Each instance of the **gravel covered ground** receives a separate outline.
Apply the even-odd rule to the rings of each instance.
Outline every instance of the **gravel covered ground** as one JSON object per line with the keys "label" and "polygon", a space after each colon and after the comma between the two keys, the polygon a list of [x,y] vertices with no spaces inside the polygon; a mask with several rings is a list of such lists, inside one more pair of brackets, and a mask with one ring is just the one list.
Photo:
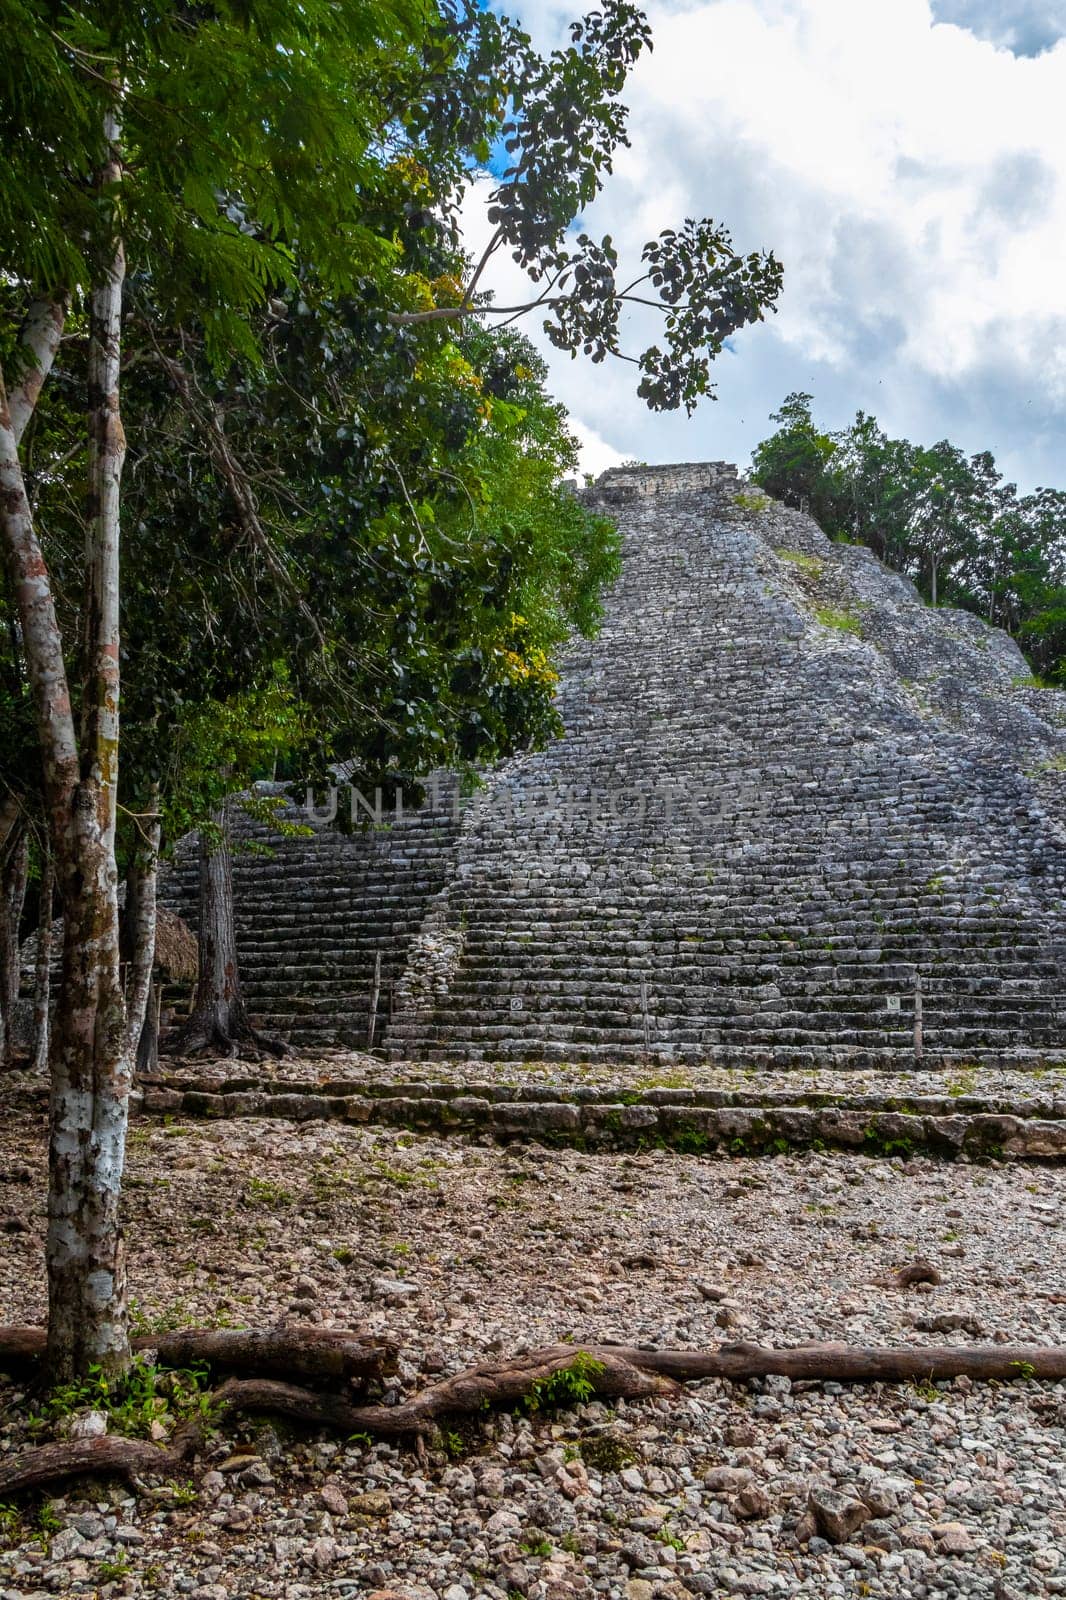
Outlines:
{"label": "gravel covered ground", "polygon": [[[769,1378],[761,1385],[703,1384],[667,1401],[588,1405],[552,1416],[484,1418],[456,1428],[425,1461],[389,1446],[303,1435],[249,1420],[212,1442],[196,1496],[176,1485],[135,1500],[123,1488],[74,1487],[44,1511],[0,1523],[0,1591],[5,1600],[45,1594],[177,1594],[207,1599],[385,1594],[410,1600],[564,1600],[592,1593],[634,1600],[705,1595],[997,1597],[1066,1594],[1066,1384],[876,1386],[848,1391]],[[841,1153],[719,1161],[673,1153],[614,1155],[483,1145],[331,1123],[240,1122],[184,1125],[141,1117],[132,1126],[126,1196],[131,1288],[140,1327],[318,1322],[395,1335],[406,1354],[398,1383],[405,1391],[492,1354],[562,1338],[700,1346],[738,1337],[782,1344],[821,1338],[876,1343],[1066,1340],[1065,1169],[888,1161]],[[0,1321],[43,1321],[44,1130],[39,1109],[21,1109],[9,1092],[0,1128]],[[944,1281],[900,1291],[877,1281],[917,1253],[938,1264]],[[0,1381],[0,1454],[22,1442],[25,1410],[14,1385]]]}

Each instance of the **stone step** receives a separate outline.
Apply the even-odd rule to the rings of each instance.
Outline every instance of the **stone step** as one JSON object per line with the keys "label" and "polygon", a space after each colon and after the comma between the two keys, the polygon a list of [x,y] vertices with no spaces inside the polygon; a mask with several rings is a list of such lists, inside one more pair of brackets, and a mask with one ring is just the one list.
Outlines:
{"label": "stone step", "polygon": [[927,1110],[880,1107],[873,1096],[835,1105],[769,1102],[709,1104],[683,1092],[659,1091],[615,1096],[555,1094],[543,1089],[541,1101],[503,1085],[476,1086],[477,1092],[457,1092],[450,1086],[413,1084],[405,1094],[392,1085],[374,1092],[373,1086],[271,1084],[265,1088],[248,1081],[207,1088],[169,1079],[145,1083],[138,1093],[142,1113],[212,1118],[267,1116],[302,1121],[332,1119],[359,1124],[553,1144],[574,1144],[589,1150],[672,1148],[694,1156],[777,1154],[793,1149],[839,1147],[892,1158],[924,1151],[950,1158],[1066,1162],[1066,1105],[1053,1117],[997,1110],[960,1110],[958,1104],[936,1100]]}

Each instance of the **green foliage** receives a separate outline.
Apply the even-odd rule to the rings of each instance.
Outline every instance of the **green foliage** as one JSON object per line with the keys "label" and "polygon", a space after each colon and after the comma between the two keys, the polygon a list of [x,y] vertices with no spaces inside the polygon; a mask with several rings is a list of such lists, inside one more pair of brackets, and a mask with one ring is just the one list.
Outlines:
{"label": "green foliage", "polygon": [[39,1410],[30,1420],[31,1432],[39,1433],[53,1426],[59,1419],[89,1408],[107,1414],[110,1431],[132,1437],[148,1437],[154,1421],[169,1426],[194,1417],[210,1421],[213,1413],[207,1368],[158,1369],[137,1357],[124,1375],[109,1378],[99,1366],[91,1366],[87,1378],[55,1388],[44,1397]]}
{"label": "green foliage", "polygon": [[1014,485],[1003,481],[990,452],[966,456],[946,439],[927,447],[888,437],[873,418],[860,412],[851,426],[835,434],[821,432],[812,420],[810,395],[792,393],[772,419],[781,426],[753,452],[753,479],[781,501],[810,512],[830,537],[865,543],[887,564],[911,577],[931,602],[964,608],[1009,631],[1033,660],[1034,674],[1015,680],[1019,687],[1053,687],[1066,681],[1066,492],[1044,488],[1020,497]]}
{"label": "green foliage", "polygon": [[[737,254],[723,227],[693,219],[651,241],[622,291],[613,244],[569,231],[602,187],[627,126],[620,92],[650,40],[646,18],[627,0],[617,0],[572,27],[569,44],[541,58],[520,28],[478,5],[389,0],[270,0],[256,11],[83,3],[44,15],[25,0],[0,0],[7,49],[0,71],[0,118],[13,156],[0,201],[0,366],[18,372],[17,329],[32,296],[61,287],[72,295],[68,334],[22,450],[66,639],[79,638],[84,534],[86,297],[121,237],[126,248],[123,408],[130,447],[123,484],[123,806],[138,816],[159,782],[168,838],[216,811],[221,791],[276,773],[319,776],[343,761],[361,778],[485,764],[558,734],[552,655],[573,630],[592,632],[619,559],[613,528],[557,486],[577,458],[561,409],[544,395],[545,367],[516,333],[484,330],[495,315],[456,244],[462,194],[501,143],[508,159],[490,198],[493,244],[556,289],[547,304],[555,344],[598,361],[617,350],[618,315],[627,294],[659,301],[664,337],[640,356],[640,392],[652,407],[691,406],[710,389],[709,366],[730,333],[774,306],[782,273],[773,256]],[[35,767],[33,725],[19,662],[0,674],[0,702],[15,789]],[[116,112],[122,184],[100,188],[104,119]]]}
{"label": "green foliage", "polygon": [[852,634],[861,634],[861,619],[848,609],[826,606],[815,607],[814,613],[819,623],[825,627]]}
{"label": "green foliage", "polygon": [[246,1205],[270,1209],[285,1209],[293,1204],[294,1197],[291,1191],[271,1181],[252,1176],[247,1182],[244,1192],[244,1201]]}
{"label": "green foliage", "polygon": [[738,509],[757,515],[767,510],[773,503],[771,496],[760,493],[750,493],[741,491],[734,495],[733,502]]}
{"label": "green foliage", "polygon": [[[387,107],[378,89],[386,65],[417,45],[426,14],[411,0],[271,0],[254,12],[225,7],[143,9],[124,0],[85,0],[44,13],[27,0],[1,0],[0,27],[8,44],[0,71],[0,121],[11,162],[0,199],[0,269],[6,280],[83,291],[95,282],[117,215],[134,268],[151,276],[173,322],[199,319],[216,360],[255,350],[246,314],[278,286],[295,279],[293,243],[337,286],[352,287],[365,273],[385,270],[395,248],[367,224],[365,190],[376,183],[378,130]],[[104,154],[103,114],[116,100],[129,161],[119,195],[100,191],[94,177]]]}
{"label": "green foliage", "polygon": [[802,392],[789,395],[771,419],[781,424],[779,431],[757,447],[753,455],[752,479],[774,499],[810,512],[824,528],[836,521],[835,495],[828,491],[832,481],[829,468],[837,447],[832,437],[817,430],[810,415],[811,396]]}
{"label": "green foliage", "polygon": [[818,558],[793,550],[780,548],[775,552],[780,558],[796,568],[805,576],[813,580],[817,580],[824,570],[824,562]]}
{"label": "green foliage", "polygon": [[534,1380],[530,1390],[523,1400],[524,1408],[530,1412],[563,1409],[587,1402],[596,1393],[595,1380],[605,1369],[603,1364],[586,1351],[578,1349],[570,1363],[541,1379]]}

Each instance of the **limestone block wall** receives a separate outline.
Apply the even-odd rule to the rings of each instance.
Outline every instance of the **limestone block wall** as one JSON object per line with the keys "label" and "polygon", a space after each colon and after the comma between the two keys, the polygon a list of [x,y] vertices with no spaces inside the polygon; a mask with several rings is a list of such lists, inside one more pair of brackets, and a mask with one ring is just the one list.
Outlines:
{"label": "limestone block wall", "polygon": [[[381,955],[381,985],[374,1040],[380,1046],[387,1029],[393,988],[404,969],[409,946],[433,897],[447,879],[457,827],[454,784],[442,778],[420,811],[407,813],[398,821],[386,805],[380,827],[366,822],[347,834],[322,819],[310,824],[303,804],[286,805],[282,814],[287,821],[313,828],[313,837],[284,837],[235,811],[233,868],[236,932],[245,996],[260,1024],[304,1049],[337,1046],[366,1049],[376,956]],[[196,928],[198,920],[198,859],[196,838],[191,836],[180,844],[174,863],[161,882],[160,898]],[[337,807],[351,810],[342,787]]]}
{"label": "limestone block wall", "polygon": [[926,1053],[930,1058],[981,1059],[1055,1050],[1063,1042],[1063,910],[1066,903],[1066,835],[1063,831],[1064,694],[1031,688],[1024,658],[1006,635],[965,613],[927,608],[911,583],[881,566],[867,549],[830,543],[810,519],[766,500],[722,464],[611,470],[593,492],[619,518],[626,560],[600,636],[570,649],[559,697],[567,734],[547,751],[506,762],[462,824],[442,882],[407,950],[386,1045],[393,1058],[639,1058],[732,1062],[898,1062],[912,1056],[914,977],[922,980]]}

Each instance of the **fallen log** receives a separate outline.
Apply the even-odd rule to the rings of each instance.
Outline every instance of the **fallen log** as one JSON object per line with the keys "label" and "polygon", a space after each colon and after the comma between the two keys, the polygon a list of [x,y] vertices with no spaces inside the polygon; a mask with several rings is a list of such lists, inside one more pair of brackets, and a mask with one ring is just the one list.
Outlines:
{"label": "fallen log", "polygon": [[313,1382],[361,1384],[394,1374],[398,1367],[398,1347],[394,1342],[342,1330],[300,1326],[268,1331],[226,1329],[222,1330],[188,1329],[133,1341],[137,1349],[155,1349],[159,1363],[169,1367],[187,1367],[201,1362],[216,1370],[302,1378]]}
{"label": "fallen log", "polygon": [[172,1473],[186,1466],[185,1454],[150,1442],[114,1435],[105,1435],[89,1439],[57,1442],[33,1447],[0,1464],[0,1496],[9,1493],[27,1493],[57,1482],[80,1476],[121,1477],[132,1481],[144,1474]]}
{"label": "fallen log", "polygon": [[[302,1325],[270,1330],[226,1329],[187,1329],[133,1338],[133,1349],[154,1351],[159,1364],[176,1369],[202,1364],[219,1371],[297,1377],[312,1383],[346,1383],[363,1385],[390,1375],[398,1369],[398,1347],[393,1341],[361,1335],[351,1331]],[[46,1330],[28,1326],[0,1327],[0,1370],[32,1364],[45,1353]]]}
{"label": "fallen log", "polygon": [[[395,1405],[357,1404],[343,1395],[319,1392],[267,1377],[229,1378],[211,1396],[223,1414],[266,1411],[309,1426],[382,1437],[424,1439],[445,1418],[459,1414],[567,1401],[568,1385],[550,1387],[559,1374],[579,1372],[588,1393],[607,1398],[637,1399],[676,1393],[681,1383],[721,1379],[740,1381],[781,1374],[792,1379],[854,1383],[926,1381],[965,1376],[979,1380],[1066,1379],[1066,1347],[1038,1345],[854,1347],[834,1342],[776,1349],[743,1342],[703,1351],[670,1350],[609,1344],[554,1344],[522,1353],[501,1362],[484,1362],[427,1387],[420,1393]],[[165,1447],[114,1437],[45,1445],[24,1452],[0,1466],[0,1498],[81,1474],[111,1472],[134,1478],[145,1473],[173,1473],[194,1455],[199,1438],[192,1428]],[[338,1333],[338,1345],[346,1336],[335,1330],[296,1330]],[[279,1345],[273,1346],[267,1359],[278,1359]]]}

